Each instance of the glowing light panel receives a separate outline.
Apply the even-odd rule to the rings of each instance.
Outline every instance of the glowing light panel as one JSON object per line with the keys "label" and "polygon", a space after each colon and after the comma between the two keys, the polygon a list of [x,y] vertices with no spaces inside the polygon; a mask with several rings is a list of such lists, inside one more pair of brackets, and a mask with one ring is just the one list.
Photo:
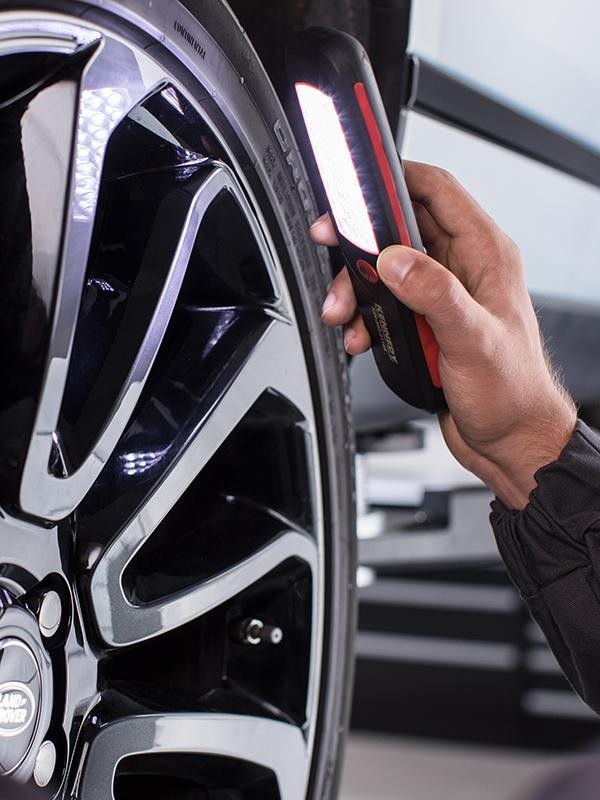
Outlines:
{"label": "glowing light panel", "polygon": [[374,254],[379,252],[372,225],[349,148],[332,98],[312,85],[304,83],[296,83],[295,87],[311,144],[328,199],[340,233],[358,247],[367,252]]}

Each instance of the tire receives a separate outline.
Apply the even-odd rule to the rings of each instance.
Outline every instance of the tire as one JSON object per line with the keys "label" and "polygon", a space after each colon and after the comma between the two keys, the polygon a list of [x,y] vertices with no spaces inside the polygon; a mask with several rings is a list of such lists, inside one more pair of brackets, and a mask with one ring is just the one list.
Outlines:
{"label": "tire", "polygon": [[[3,278],[6,307],[3,348],[6,394],[0,410],[0,611],[0,634],[12,647],[0,652],[0,696],[23,707],[25,730],[7,734],[0,717],[0,762],[11,777],[45,786],[54,796],[91,798],[335,798],[351,693],[355,562],[353,448],[345,354],[339,336],[320,324],[320,306],[331,274],[326,256],[311,245],[307,227],[316,215],[313,196],[288,123],[256,54],[227,5],[216,0],[98,2],[0,2],[0,57],[9,67],[0,74],[0,141],[4,155],[4,194],[14,201],[0,204],[0,238],[15,274]],[[76,161],[69,173],[72,135]]]}
{"label": "tire", "polygon": [[367,47],[369,43],[370,13],[370,0],[329,0],[325,3],[315,0],[232,0],[230,4],[250,39],[276,88],[278,95],[287,109],[288,105],[288,83],[286,79],[284,65],[284,53],[286,45],[290,38],[304,28],[312,26],[322,26],[333,27],[355,36]]}

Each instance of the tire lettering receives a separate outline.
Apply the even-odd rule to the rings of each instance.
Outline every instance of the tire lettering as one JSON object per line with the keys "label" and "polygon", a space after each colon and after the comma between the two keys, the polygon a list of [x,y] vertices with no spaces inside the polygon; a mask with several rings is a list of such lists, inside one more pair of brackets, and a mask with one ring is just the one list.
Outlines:
{"label": "tire lettering", "polygon": [[298,155],[290,146],[284,129],[279,119],[277,119],[273,127],[276,136],[287,163],[290,168],[291,174],[304,210],[308,215],[312,215],[314,208],[311,193],[306,180],[303,175]]}
{"label": "tire lettering", "polygon": [[189,44],[198,54],[204,60],[206,56],[206,50],[200,43],[187,29],[184,25],[177,20],[175,20],[173,25],[175,32]]}

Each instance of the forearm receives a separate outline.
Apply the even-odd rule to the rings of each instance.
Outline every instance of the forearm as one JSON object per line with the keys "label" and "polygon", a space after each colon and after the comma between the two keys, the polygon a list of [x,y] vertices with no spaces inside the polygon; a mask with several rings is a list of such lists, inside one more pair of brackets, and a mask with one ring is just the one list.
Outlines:
{"label": "forearm", "polygon": [[533,616],[542,628],[563,670],[574,687],[589,705],[600,713],[600,438],[579,421],[575,432],[557,460],[538,471],[535,476],[537,486],[530,495],[528,505],[521,511],[508,509],[497,499],[492,505],[491,520],[499,549],[511,577],[528,605]]}

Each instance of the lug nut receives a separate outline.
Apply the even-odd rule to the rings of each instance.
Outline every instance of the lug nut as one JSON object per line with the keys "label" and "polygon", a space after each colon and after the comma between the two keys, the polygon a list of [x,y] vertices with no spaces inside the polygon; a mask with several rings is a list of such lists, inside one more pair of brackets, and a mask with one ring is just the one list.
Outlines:
{"label": "lug nut", "polygon": [[47,786],[51,779],[55,769],[57,756],[55,747],[52,741],[46,740],[40,746],[36,759],[33,772],[33,776],[36,784],[42,788]]}
{"label": "lug nut", "polygon": [[277,645],[283,640],[283,632],[281,628],[277,626],[266,624],[261,620],[256,618],[250,618],[243,621],[240,627],[241,633],[241,638],[243,643],[254,646],[265,643]]}
{"label": "lug nut", "polygon": [[61,621],[62,609],[61,599],[57,592],[49,589],[44,595],[41,601],[38,614],[38,622],[41,633],[44,637],[49,638],[55,634],[59,627]]}

